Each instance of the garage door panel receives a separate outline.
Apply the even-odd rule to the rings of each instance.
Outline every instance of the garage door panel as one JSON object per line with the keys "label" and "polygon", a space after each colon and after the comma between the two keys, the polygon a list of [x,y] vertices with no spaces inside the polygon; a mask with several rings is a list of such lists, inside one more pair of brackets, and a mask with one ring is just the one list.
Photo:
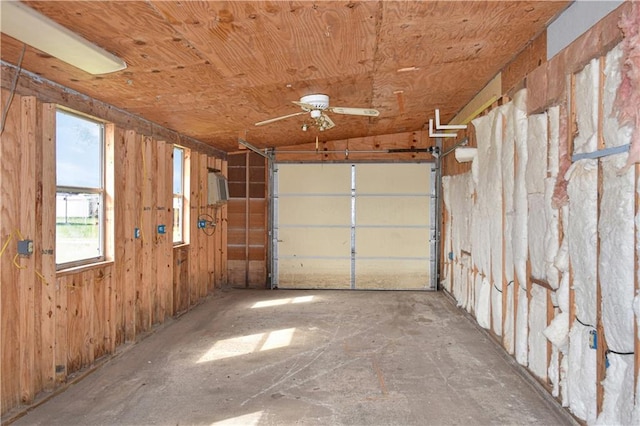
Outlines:
{"label": "garage door panel", "polygon": [[361,289],[389,289],[400,288],[406,290],[412,289],[419,290],[430,288],[429,260],[423,259],[414,260],[410,259],[382,259],[362,260],[356,261],[356,288]]}
{"label": "garage door panel", "polygon": [[405,196],[391,197],[378,197],[356,196],[356,222],[358,226],[365,225],[423,225],[427,224],[429,220],[428,213],[430,198],[426,197],[409,197]]}
{"label": "garage door panel", "polygon": [[351,194],[351,166],[342,164],[291,164],[278,168],[278,191],[280,195],[293,194],[332,194],[336,193],[347,194]]}
{"label": "garage door panel", "polygon": [[274,235],[275,239],[274,260],[275,282],[282,288],[382,289],[390,290],[409,289],[421,290],[433,288],[431,273],[433,268],[432,251],[432,215],[434,203],[432,196],[432,164],[359,164],[280,164],[278,170],[274,222]]}
{"label": "garage door panel", "polygon": [[345,225],[350,226],[351,198],[346,196],[340,197],[332,196],[310,197],[285,197],[279,197],[279,204],[278,219],[280,224],[295,225]]}
{"label": "garage door panel", "polygon": [[278,251],[280,258],[292,256],[303,256],[307,257],[322,256],[344,257],[349,259],[351,251],[350,245],[351,235],[350,228],[306,227],[286,227],[279,230],[278,236],[279,242]]}
{"label": "garage door panel", "polygon": [[403,194],[428,194],[430,186],[430,168],[422,164],[357,164],[356,187],[359,193],[363,194],[378,193]]}
{"label": "garage door panel", "polygon": [[350,259],[293,259],[285,258],[279,260],[279,281],[278,286],[281,288],[302,288],[325,289],[347,289],[351,288],[351,263]]}
{"label": "garage door panel", "polygon": [[368,257],[372,256],[393,258],[396,257],[429,257],[430,250],[429,245],[429,230],[417,228],[359,228],[356,237],[356,260],[360,257]]}

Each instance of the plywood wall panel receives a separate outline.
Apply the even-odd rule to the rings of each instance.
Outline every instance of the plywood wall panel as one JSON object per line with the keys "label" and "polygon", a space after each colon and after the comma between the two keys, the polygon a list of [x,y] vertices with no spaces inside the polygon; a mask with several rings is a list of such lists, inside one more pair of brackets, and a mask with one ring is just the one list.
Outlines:
{"label": "plywood wall panel", "polygon": [[[136,328],[138,332],[143,332],[149,329],[152,323],[151,310],[151,287],[155,285],[155,276],[152,263],[153,245],[153,240],[155,236],[154,221],[155,213],[152,217],[152,212],[154,200],[153,193],[154,189],[153,185],[152,148],[152,139],[148,137],[144,137],[142,141],[141,163],[142,175],[142,192],[141,196],[142,202],[142,209],[140,222],[141,238],[140,238],[142,245],[141,249],[139,277],[136,283]],[[149,276],[151,279],[144,279]]]}
{"label": "plywood wall panel", "polygon": [[159,170],[160,178],[164,180],[164,185],[165,191],[164,198],[163,223],[166,224],[167,234],[164,250],[163,263],[159,266],[159,270],[164,270],[163,283],[164,300],[165,302],[164,308],[165,318],[173,315],[173,279],[172,281],[174,260],[173,255],[173,180],[173,144],[165,143],[165,167]]}
{"label": "plywood wall panel", "polygon": [[[199,191],[198,196],[198,209],[200,213],[208,215],[207,200],[208,193],[207,190],[208,185],[207,154],[200,154],[199,157],[198,175],[199,179],[198,186]],[[197,247],[198,271],[207,271],[209,260],[206,255],[208,235],[201,230],[198,234],[198,242]],[[198,286],[200,298],[206,296],[208,289],[209,276],[206,272],[205,274],[199,274]],[[206,254],[204,256],[200,255],[202,253]]]}
{"label": "plywood wall panel", "polygon": [[[2,263],[0,270],[0,287],[1,321],[2,332],[0,336],[1,345],[0,362],[2,370],[2,379],[0,385],[2,392],[2,407],[13,406],[19,403],[20,393],[20,382],[19,375],[8,373],[12,371],[19,371],[19,326],[15,320],[19,314],[18,298],[19,290],[17,280],[17,270],[13,267],[10,259],[14,256],[15,252],[11,243],[15,226],[16,215],[19,210],[17,202],[18,189],[16,168],[19,161],[20,145],[16,144],[1,143],[0,148],[0,204],[0,222],[2,245],[7,247],[1,259]],[[10,108],[6,117],[4,132],[2,136],[3,141],[17,138],[20,120],[20,110],[15,108]],[[9,94],[7,90],[2,90],[2,105],[6,104]],[[14,102],[20,103],[21,96],[15,96]]]}
{"label": "plywood wall panel", "polygon": [[[220,224],[221,228],[219,229],[220,241],[220,254],[221,260],[220,271],[220,278],[222,285],[226,285],[228,282],[228,277],[227,273],[228,269],[228,252],[227,248],[228,240],[228,203],[225,203],[220,210]],[[221,167],[223,175],[228,177],[228,161],[223,159]]]}
{"label": "plywood wall panel", "polygon": [[[35,160],[36,134],[38,123],[37,100],[33,97],[22,97],[20,101],[21,105],[20,140],[21,140],[18,176],[21,187],[19,194],[19,222],[15,233],[18,239],[29,239],[33,240],[36,236],[35,227],[35,211],[36,167]],[[20,314],[19,319],[20,361],[21,402],[29,403],[33,400],[36,386],[35,367],[36,336],[34,313],[36,309],[35,291],[36,287],[35,262],[35,256],[20,256],[13,261],[20,270],[18,276]]]}
{"label": "plywood wall panel", "polygon": [[[55,236],[55,216],[44,214],[45,208],[41,207],[37,216],[41,225],[41,274],[40,285],[42,285],[41,302],[41,362],[42,386],[45,391],[52,391],[55,385],[55,325],[57,321],[55,263],[54,258]],[[42,130],[42,137],[38,146],[40,153],[38,157],[42,164],[41,181],[41,196],[39,206],[52,206],[55,202],[55,181],[56,177],[55,150],[55,105],[46,103],[43,107]]]}
{"label": "plywood wall panel", "polygon": [[178,314],[187,310],[189,306],[189,250],[185,247],[174,248],[174,257],[173,278],[174,282],[173,303],[173,315]]}
{"label": "plywood wall panel", "polygon": [[167,274],[171,268],[172,222],[167,222],[166,213],[172,203],[172,199],[167,197],[167,188],[166,175],[172,176],[172,162],[167,157],[166,146],[168,145],[163,141],[157,141],[155,145],[157,148],[155,155],[155,170],[154,174],[156,179],[155,192],[156,196],[155,221],[156,227],[164,225],[165,233],[163,234],[156,230],[155,237],[155,269],[156,277],[154,311],[154,316],[153,323],[163,323],[167,307],[167,278],[171,277],[171,274]]}
{"label": "plywood wall panel", "polygon": [[[198,208],[200,191],[199,186],[200,182],[199,175],[199,165],[200,155],[196,152],[192,152],[190,159],[190,188],[189,207],[191,219],[188,225],[190,229],[190,246],[194,248],[198,246],[199,236],[200,231],[197,227],[199,212]],[[189,295],[190,304],[196,303],[199,298],[198,283],[198,251],[197,250],[190,250],[189,259]]]}

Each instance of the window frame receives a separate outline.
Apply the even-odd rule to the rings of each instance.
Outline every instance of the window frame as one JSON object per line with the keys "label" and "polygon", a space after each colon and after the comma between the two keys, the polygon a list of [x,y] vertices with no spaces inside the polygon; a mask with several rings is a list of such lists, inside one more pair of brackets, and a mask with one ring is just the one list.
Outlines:
{"label": "window frame", "polygon": [[[97,256],[58,263],[55,259],[56,271],[103,262],[107,259],[107,216],[106,218],[107,210],[106,206],[107,192],[106,162],[107,154],[107,135],[106,122],[97,118],[59,106],[56,106],[56,119],[55,123],[56,141],[55,161],[56,169],[56,213],[57,211],[57,202],[59,194],[97,194],[99,198],[98,221],[98,243],[100,254]],[[57,147],[60,142],[57,138],[58,124],[57,117],[59,113],[90,122],[99,125],[100,133],[99,137],[100,143],[99,153],[100,179],[100,187],[93,187],[57,185],[58,156],[57,153]],[[56,235],[55,242],[56,254],[58,250],[57,227],[56,222]]]}
{"label": "window frame", "polygon": [[[172,160],[172,205],[174,210],[172,222],[175,222],[175,201],[178,197],[181,201],[181,210],[179,214],[180,221],[179,225],[180,239],[176,240],[176,233],[174,228],[173,235],[173,246],[186,244],[185,210],[186,200],[185,191],[186,187],[185,183],[186,179],[186,156],[187,152],[186,148],[179,145],[173,145]],[[177,150],[182,151],[181,172],[181,194],[173,193],[174,187],[175,175],[176,171],[175,164],[175,154]]]}

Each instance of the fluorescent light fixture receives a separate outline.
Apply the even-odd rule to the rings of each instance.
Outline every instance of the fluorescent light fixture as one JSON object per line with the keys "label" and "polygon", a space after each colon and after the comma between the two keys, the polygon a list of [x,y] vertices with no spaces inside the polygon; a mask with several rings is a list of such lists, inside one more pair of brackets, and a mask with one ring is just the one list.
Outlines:
{"label": "fluorescent light fixture", "polygon": [[92,74],[105,74],[125,69],[127,65],[123,60],[88,41],[19,1],[0,1],[1,15],[0,28],[1,32],[57,58],[73,66]]}
{"label": "fluorescent light fixture", "polygon": [[406,67],[397,69],[398,74],[399,73],[406,72],[410,72],[419,70],[421,68],[414,66],[409,66],[411,67]]}

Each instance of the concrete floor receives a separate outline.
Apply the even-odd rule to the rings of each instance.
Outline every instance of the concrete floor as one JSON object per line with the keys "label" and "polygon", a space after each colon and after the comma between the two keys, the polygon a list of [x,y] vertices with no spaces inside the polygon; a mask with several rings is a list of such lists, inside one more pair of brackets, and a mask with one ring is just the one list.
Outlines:
{"label": "concrete floor", "polygon": [[409,292],[285,291],[223,290],[184,316],[163,326],[145,340],[125,351],[82,380],[19,419],[15,425],[97,425],[101,424],[138,425],[236,424],[241,425],[381,425],[529,424],[553,425],[570,423],[570,419],[537,393],[491,341],[441,293]]}

